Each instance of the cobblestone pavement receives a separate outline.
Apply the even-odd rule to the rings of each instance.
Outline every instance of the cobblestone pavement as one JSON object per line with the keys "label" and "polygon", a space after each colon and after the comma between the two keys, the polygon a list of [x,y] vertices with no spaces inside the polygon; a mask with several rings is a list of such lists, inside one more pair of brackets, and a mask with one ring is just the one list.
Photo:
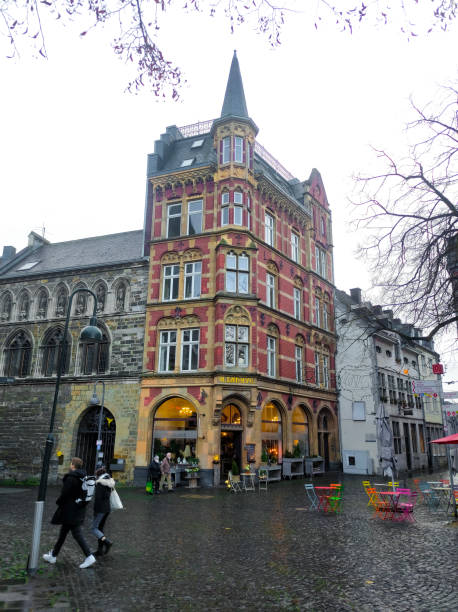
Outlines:
{"label": "cobblestone pavement", "polygon": [[[348,611],[458,611],[457,554],[458,527],[444,513],[430,514],[422,504],[417,507],[415,523],[394,523],[373,517],[361,484],[362,477],[346,476],[342,478],[345,487],[343,511],[339,516],[308,511],[302,480],[270,484],[268,492],[230,493],[223,489],[183,489],[152,497],[137,489],[119,489],[126,509],[111,514],[105,531],[114,542],[111,551],[91,568],[80,571],[81,553],[70,535],[54,567],[40,561],[40,573],[25,581],[3,580],[0,584],[0,609],[19,610],[53,610],[57,609],[127,611],[153,610],[174,611],[233,610]],[[25,565],[30,543],[36,489],[0,489],[0,519],[1,577],[16,576]],[[57,528],[49,524],[58,488],[49,488],[42,535],[42,552],[48,551],[57,537]],[[341,477],[325,475],[318,484],[325,484]],[[89,540],[95,544],[87,518],[86,527]],[[421,476],[424,480],[438,479],[436,474]]]}

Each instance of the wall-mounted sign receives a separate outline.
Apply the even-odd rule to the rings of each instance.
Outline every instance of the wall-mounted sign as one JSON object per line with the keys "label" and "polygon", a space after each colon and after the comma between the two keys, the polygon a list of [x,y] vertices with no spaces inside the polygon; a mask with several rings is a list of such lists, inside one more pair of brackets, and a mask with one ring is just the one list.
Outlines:
{"label": "wall-mounted sign", "polygon": [[437,363],[432,365],[432,370],[434,374],[443,374],[444,372],[443,365],[439,363]]}
{"label": "wall-mounted sign", "polygon": [[255,379],[251,377],[228,376],[221,376],[219,377],[219,381],[220,383],[233,384],[255,384]]}

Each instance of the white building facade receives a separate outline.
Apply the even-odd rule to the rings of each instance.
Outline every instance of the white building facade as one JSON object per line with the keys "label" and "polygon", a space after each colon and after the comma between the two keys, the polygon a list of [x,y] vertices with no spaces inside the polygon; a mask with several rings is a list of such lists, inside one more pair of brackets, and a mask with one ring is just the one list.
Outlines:
{"label": "white building facade", "polygon": [[337,342],[336,368],[339,399],[339,414],[343,469],[345,473],[368,474],[383,474],[390,465],[398,472],[419,470],[443,463],[442,450],[431,449],[430,440],[440,436],[443,431],[440,401],[441,391],[434,397],[421,396],[413,391],[412,381],[427,380],[434,381],[440,391],[441,380],[432,370],[432,365],[439,362],[439,356],[434,350],[432,343],[418,339],[422,331],[393,318],[392,312],[366,302],[361,302],[361,290],[352,288],[350,295],[338,290],[335,298]]}

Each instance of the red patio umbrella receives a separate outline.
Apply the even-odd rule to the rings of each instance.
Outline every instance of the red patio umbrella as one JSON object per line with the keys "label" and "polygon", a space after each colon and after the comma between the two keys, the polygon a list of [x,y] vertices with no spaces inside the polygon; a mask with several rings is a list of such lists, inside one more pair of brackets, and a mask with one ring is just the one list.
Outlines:
{"label": "red patio umbrella", "polygon": [[[449,449],[447,449],[447,457],[449,466],[450,478],[450,483],[452,494],[452,500],[454,508],[454,515],[456,519],[458,515],[457,508],[456,499],[454,493],[455,488],[454,483]],[[454,444],[458,444],[458,433],[455,433],[448,436],[431,441],[431,443],[442,444],[447,444],[445,445]]]}
{"label": "red patio umbrella", "polygon": [[458,433],[456,433],[451,435],[431,441],[431,443],[442,444],[458,444]]}

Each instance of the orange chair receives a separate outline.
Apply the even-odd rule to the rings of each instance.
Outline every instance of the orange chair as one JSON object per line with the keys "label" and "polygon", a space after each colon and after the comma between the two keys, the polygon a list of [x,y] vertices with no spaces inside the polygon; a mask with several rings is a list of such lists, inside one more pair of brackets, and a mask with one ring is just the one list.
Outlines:
{"label": "orange chair", "polygon": [[382,499],[374,487],[369,487],[367,491],[371,498],[370,503],[374,506],[375,511],[373,516],[380,516],[384,521],[386,518],[386,514],[390,511],[391,507],[390,503],[383,500]]}

